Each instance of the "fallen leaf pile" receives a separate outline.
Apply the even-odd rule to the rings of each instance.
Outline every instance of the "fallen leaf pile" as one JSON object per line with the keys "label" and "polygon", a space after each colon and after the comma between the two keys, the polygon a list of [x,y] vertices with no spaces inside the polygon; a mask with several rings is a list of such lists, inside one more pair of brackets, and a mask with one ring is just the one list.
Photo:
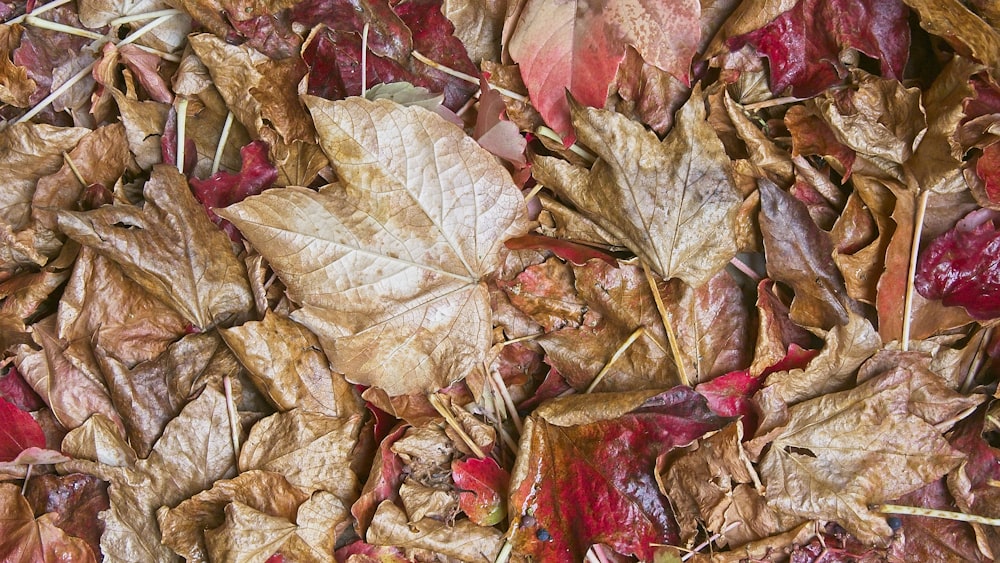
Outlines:
{"label": "fallen leaf pile", "polygon": [[164,562],[698,561],[991,561],[1000,556],[1000,394],[1000,9],[986,0],[691,0],[591,2],[559,0],[57,0],[0,4],[0,561]]}

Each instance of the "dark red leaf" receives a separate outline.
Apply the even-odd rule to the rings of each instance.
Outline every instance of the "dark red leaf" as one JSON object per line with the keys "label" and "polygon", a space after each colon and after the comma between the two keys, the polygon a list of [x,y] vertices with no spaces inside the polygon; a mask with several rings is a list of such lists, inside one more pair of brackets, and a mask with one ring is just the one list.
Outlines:
{"label": "dark red leaf", "polygon": [[508,472],[497,464],[493,458],[470,458],[452,461],[452,473],[456,486],[459,490],[459,506],[469,517],[471,521],[481,526],[492,526],[501,522],[506,516],[506,499],[510,476]]}
{"label": "dark red leaf", "polygon": [[25,495],[36,516],[48,513],[56,513],[54,524],[70,535],[83,539],[100,559],[100,539],[104,529],[103,521],[98,517],[99,512],[109,509],[108,484],[94,476],[78,473],[63,476],[49,475],[34,476],[29,480]]}
{"label": "dark red leaf", "polygon": [[46,406],[44,402],[41,398],[25,381],[16,367],[11,366],[6,375],[0,376],[0,397],[12,403],[19,409],[27,412],[38,410]]}
{"label": "dark red leaf", "polygon": [[571,241],[534,234],[529,234],[509,239],[504,243],[507,248],[513,250],[548,250],[560,258],[582,267],[589,259],[599,259],[616,268],[618,267],[618,262],[612,255],[601,249]]}
{"label": "dark red leaf", "polygon": [[[984,560],[977,547],[974,532],[968,523],[947,519],[910,515],[898,515],[906,539],[904,561],[962,561],[975,562]],[[951,511],[957,511],[954,501],[945,484],[945,478],[941,478],[923,487],[892,502],[893,504]]]}
{"label": "dark red leaf", "polygon": [[780,94],[790,87],[792,95],[799,97],[810,97],[839,82],[846,76],[846,68],[840,61],[840,54],[843,49],[850,47],[880,61],[882,74],[887,77],[901,79],[908,56],[910,40],[907,8],[901,0],[800,0],[792,9],[784,13],[761,29],[730,39],[727,46],[736,51],[748,42],[769,59],[771,88],[774,93]]}
{"label": "dark red leaf", "polygon": [[708,432],[722,427],[727,420],[714,415],[709,409],[705,399],[688,387],[676,387],[649,399],[638,408],[614,418],[570,426],[559,426],[534,415],[532,431],[521,446],[528,447],[516,471],[524,473],[511,494],[511,513],[515,526],[511,540],[517,553],[533,557],[537,561],[582,561],[591,544],[602,543],[625,555],[635,555],[644,560],[652,560],[654,544],[675,543],[679,540],[678,529],[667,499],[660,494],[654,475],[655,459],[675,447],[687,444]]}
{"label": "dark red leaf", "polygon": [[204,206],[210,218],[218,225],[235,241],[241,240],[237,230],[232,224],[216,215],[212,208],[225,207],[241,201],[247,197],[258,194],[272,186],[277,179],[278,173],[277,168],[268,161],[268,144],[263,141],[254,141],[240,149],[242,161],[240,173],[221,171],[206,179],[190,178],[189,183],[195,196]]}
{"label": "dark red leaf", "polygon": [[966,216],[952,229],[932,241],[920,256],[915,277],[915,287],[924,298],[940,300],[947,306],[963,306],[972,318],[983,320],[1000,317],[1000,232],[995,221],[1000,218],[1000,213],[989,210],[977,210]]}
{"label": "dark red leaf", "polygon": [[22,451],[30,447],[45,448],[46,442],[43,430],[30,414],[20,409],[12,403],[0,398],[0,462],[6,462],[14,460]]}

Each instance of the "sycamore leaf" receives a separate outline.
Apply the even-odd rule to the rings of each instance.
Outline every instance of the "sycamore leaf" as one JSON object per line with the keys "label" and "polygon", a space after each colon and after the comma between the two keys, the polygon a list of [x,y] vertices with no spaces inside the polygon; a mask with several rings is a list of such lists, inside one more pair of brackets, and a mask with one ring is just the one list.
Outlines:
{"label": "sycamore leaf", "polygon": [[79,473],[74,473],[67,475],[33,475],[27,485],[25,496],[37,515],[51,513],[53,523],[69,535],[85,540],[96,556],[100,557],[100,537],[103,531],[103,526],[97,525],[99,512],[108,508],[107,483],[95,477]]}
{"label": "sycamore leaf", "polygon": [[28,412],[23,411],[13,404],[0,397],[0,462],[12,461],[23,451],[31,447],[45,448],[45,436],[40,426]]}
{"label": "sycamore leaf", "polygon": [[31,507],[21,494],[19,488],[12,484],[2,483],[0,487],[0,560],[16,563],[29,563],[41,561],[70,561],[84,563],[91,563],[95,561],[95,554],[84,540],[69,535],[54,524],[57,514],[47,513],[36,519]]}
{"label": "sycamore leaf", "polygon": [[84,245],[93,247],[101,254],[120,265],[127,275],[152,294],[171,305],[199,329],[207,329],[219,324],[231,324],[243,318],[254,305],[244,267],[232,252],[229,239],[215,227],[191,194],[185,179],[173,166],[157,165],[144,187],[145,205],[141,207],[117,204],[82,213],[58,211],[58,225],[64,233]]}
{"label": "sycamore leaf", "polygon": [[[895,367],[849,390],[825,395],[791,407],[787,424],[754,441],[770,441],[770,448],[760,461],[759,467],[769,505],[777,510],[810,519],[835,520],[864,542],[875,543],[889,537],[892,532],[884,518],[868,510],[869,506],[895,498],[937,479],[958,465],[964,456],[951,448],[936,427],[913,412],[927,398],[915,396],[920,386],[911,382],[911,371]],[[936,397],[945,400],[956,393],[941,389]]]}
{"label": "sycamore leaf", "polygon": [[600,156],[589,172],[552,157],[540,157],[535,160],[534,175],[539,182],[554,189],[584,214],[622,241],[664,279],[680,278],[693,287],[699,287],[721,269],[735,255],[734,224],[741,200],[735,189],[729,158],[714,131],[705,119],[704,103],[696,93],[680,110],[674,127],[662,142],[640,124],[613,112],[578,106],[573,107],[573,121],[580,141]]}
{"label": "sycamore leaf", "polygon": [[405,108],[388,101],[353,98],[336,102],[306,96],[320,135],[320,143],[345,186],[330,185],[318,193],[300,187],[270,190],[217,213],[234,223],[268,261],[288,288],[290,297],[304,306],[291,316],[318,334],[334,368],[356,383],[378,386],[392,395],[434,391],[462,378],[483,361],[490,346],[491,314],[484,278],[501,265],[502,240],[525,230],[523,198],[502,166],[458,128],[420,107]]}
{"label": "sycamore leaf", "polygon": [[[174,553],[160,542],[160,533],[155,512],[161,506],[173,506],[201,491],[209,489],[216,481],[234,476],[236,455],[233,450],[225,397],[213,388],[206,388],[199,397],[189,403],[167,426],[148,458],[130,462],[135,453],[122,441],[115,441],[106,436],[93,440],[81,440],[78,436],[86,427],[72,431],[64,442],[64,449],[71,454],[75,453],[67,445],[92,443],[106,447],[111,446],[112,451],[97,451],[103,458],[125,459],[125,466],[113,466],[91,461],[75,460],[62,465],[65,469],[93,474],[111,482],[109,489],[111,509],[103,514],[106,530],[101,539],[101,547],[107,562],[131,563],[136,561],[173,563],[176,559]],[[98,430],[97,436],[106,433],[106,426],[104,431]]]}
{"label": "sycamore leaf", "polygon": [[544,561],[581,561],[591,544],[602,543],[624,555],[635,555],[644,560],[652,560],[653,544],[677,543],[678,529],[667,499],[660,495],[654,476],[655,458],[721,427],[726,420],[712,414],[703,398],[687,387],[676,387],[668,391],[586,395],[553,400],[539,407],[526,421],[510,485],[511,540],[517,552]]}
{"label": "sycamore leaf", "polygon": [[443,522],[428,518],[415,522],[410,522],[404,511],[389,501],[384,501],[378,507],[367,535],[367,541],[371,544],[423,549],[463,561],[487,563],[494,561],[500,549],[503,536],[501,532],[495,528],[478,526],[468,520],[458,520],[451,526]]}
{"label": "sycamore leaf", "polygon": [[728,41],[729,48],[736,50],[748,42],[768,58],[772,91],[779,95],[791,86],[791,94],[798,97],[810,97],[841,81],[848,72],[839,58],[842,50],[852,47],[880,61],[883,75],[901,80],[909,53],[910,39],[907,8],[901,0],[800,0],[794,6],[760,29]]}
{"label": "sycamore leaf", "polygon": [[610,86],[626,53],[626,44],[634,47],[647,62],[688,83],[691,62],[700,41],[700,3],[692,0],[677,0],[670,2],[644,2],[640,0],[624,0],[597,6],[575,0],[529,0],[524,6],[507,43],[511,57],[519,66],[533,103],[550,126],[562,135],[570,132],[569,111],[565,94],[566,89],[585,106],[604,107]]}
{"label": "sycamore leaf", "polygon": [[255,141],[239,149],[242,160],[240,172],[236,173],[221,171],[204,180],[192,177],[189,182],[196,198],[204,205],[210,218],[234,240],[239,240],[234,227],[214,214],[213,208],[227,206],[242,200],[251,195],[255,195],[270,187],[278,179],[278,171],[268,160],[267,154],[268,146],[264,141]]}
{"label": "sycamore leaf", "polygon": [[911,8],[920,14],[920,25],[930,33],[942,38],[953,46],[956,51],[970,53],[975,58],[993,69],[1000,69],[1000,32],[984,21],[958,0],[902,0]]}

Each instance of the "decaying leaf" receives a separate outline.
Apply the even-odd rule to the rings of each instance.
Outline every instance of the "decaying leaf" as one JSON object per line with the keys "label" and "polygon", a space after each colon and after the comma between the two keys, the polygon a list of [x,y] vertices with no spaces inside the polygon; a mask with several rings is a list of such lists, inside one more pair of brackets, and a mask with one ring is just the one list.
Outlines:
{"label": "decaying leaf", "polygon": [[70,561],[88,563],[96,561],[95,554],[84,540],[68,535],[53,523],[57,516],[53,513],[47,513],[36,519],[32,509],[24,498],[16,485],[0,482],[0,533],[0,559],[15,562],[44,561]]}
{"label": "decaying leaf", "polygon": [[367,536],[367,542],[377,545],[398,546],[409,549],[421,549],[466,561],[487,563],[495,560],[502,543],[502,533],[495,528],[478,526],[467,520],[461,520],[450,526],[442,522],[428,518],[412,523],[408,521],[404,511],[389,501],[384,501],[377,509]]}
{"label": "decaying leaf", "polygon": [[300,188],[275,189],[218,212],[234,223],[271,263],[295,300],[304,306],[292,316],[318,335],[335,369],[357,383],[376,385],[395,395],[436,390],[464,377],[484,356],[490,345],[491,316],[484,278],[498,267],[502,240],[523,230],[524,203],[505,169],[460,130],[420,107],[405,108],[387,100],[372,102],[357,97],[337,102],[306,98],[320,133],[321,144],[346,186],[330,185],[318,193]]}

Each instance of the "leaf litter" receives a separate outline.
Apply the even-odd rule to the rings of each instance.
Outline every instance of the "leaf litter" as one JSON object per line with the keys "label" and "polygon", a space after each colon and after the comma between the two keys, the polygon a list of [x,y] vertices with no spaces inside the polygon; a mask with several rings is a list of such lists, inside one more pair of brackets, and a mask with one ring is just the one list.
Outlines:
{"label": "leaf litter", "polygon": [[1000,14],[989,2],[870,0],[623,1],[600,6],[567,0],[159,1],[80,0],[0,5],[0,560],[147,561],[824,561],[993,560],[998,552],[997,437],[998,278],[997,192]]}

